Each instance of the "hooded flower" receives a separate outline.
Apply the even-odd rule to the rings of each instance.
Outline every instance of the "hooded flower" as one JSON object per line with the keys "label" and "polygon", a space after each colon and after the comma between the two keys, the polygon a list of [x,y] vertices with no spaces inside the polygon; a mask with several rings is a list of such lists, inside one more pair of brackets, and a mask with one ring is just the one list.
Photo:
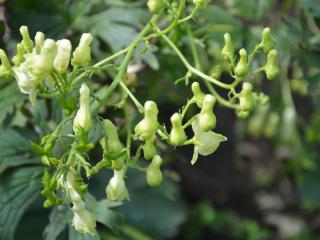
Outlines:
{"label": "hooded flower", "polygon": [[74,214],[72,224],[75,228],[76,230],[82,234],[88,233],[94,235],[96,232],[95,228],[96,226],[96,220],[94,216],[94,215],[85,208],[85,203],[82,199],[79,193],[76,189],[76,173],[74,169],[70,169],[67,174],[66,176],[66,180],[67,181],[63,182],[63,176],[60,180],[60,182],[64,187],[66,191],[67,195],[67,196],[72,203],[73,205],[72,210]]}
{"label": "hooded flower", "polygon": [[219,147],[220,143],[226,141],[227,139],[226,137],[220,134],[218,134],[212,131],[204,131],[200,128],[198,120],[194,120],[192,124],[192,128],[194,133],[194,139],[195,143],[193,158],[192,157],[191,163],[192,165],[196,163],[199,154],[203,156],[206,156],[211,154],[216,151],[217,148]]}
{"label": "hooded flower", "polygon": [[88,87],[84,82],[81,86],[80,91],[80,107],[74,119],[73,126],[74,132],[77,133],[79,132],[81,128],[86,132],[88,132],[92,125],[91,115],[90,110],[90,91]]}
{"label": "hooded flower", "polygon": [[82,234],[88,233],[94,235],[96,232],[95,228],[96,226],[96,220],[94,216],[88,211],[85,209],[85,205],[83,201],[81,201],[79,202],[74,204],[74,206],[72,208],[74,215],[72,223],[76,230]]}
{"label": "hooded flower", "polygon": [[30,95],[29,96],[30,101],[33,105],[35,103],[36,99],[37,92],[37,88],[41,81],[41,79],[33,75],[30,71],[28,67],[28,64],[24,62],[18,67],[13,67],[13,71],[19,88],[22,93]]}
{"label": "hooded flower", "polygon": [[128,191],[125,184],[124,177],[124,173],[123,169],[119,171],[115,170],[114,171],[114,176],[110,179],[109,183],[106,188],[106,192],[108,200],[115,201],[122,201],[126,199],[129,200],[129,196]]}

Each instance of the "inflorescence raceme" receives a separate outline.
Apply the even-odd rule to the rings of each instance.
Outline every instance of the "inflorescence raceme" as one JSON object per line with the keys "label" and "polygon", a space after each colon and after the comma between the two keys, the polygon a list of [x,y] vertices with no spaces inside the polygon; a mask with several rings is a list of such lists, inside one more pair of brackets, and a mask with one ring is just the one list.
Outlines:
{"label": "inflorescence raceme", "polygon": [[[152,187],[160,185],[163,180],[161,168],[163,161],[157,143],[164,141],[175,148],[187,145],[194,145],[194,152],[190,163],[196,164],[199,155],[206,156],[214,152],[228,138],[214,131],[218,120],[213,110],[216,104],[234,109],[239,117],[247,117],[257,106],[268,103],[268,96],[253,91],[252,83],[245,80],[249,75],[264,71],[268,79],[272,80],[280,73],[276,61],[277,55],[269,28],[263,29],[261,41],[249,55],[245,49],[241,49],[237,56],[230,33],[224,35],[225,44],[221,51],[221,55],[228,65],[230,74],[234,79],[234,83],[226,84],[202,72],[199,67],[193,67],[167,35],[177,24],[188,24],[188,20],[200,9],[205,8],[209,1],[205,0],[194,0],[194,9],[189,15],[182,19],[186,1],[181,0],[176,15],[170,17],[171,24],[165,29],[160,30],[156,23],[159,18],[169,7],[172,2],[164,0],[148,0],[148,6],[154,16],[129,47],[97,63],[92,66],[91,51],[92,35],[88,33],[83,34],[77,47],[72,51],[71,42],[67,39],[58,40],[46,39],[42,32],[37,32],[33,42],[25,25],[19,29],[23,39],[17,46],[17,51],[11,62],[4,51],[0,49],[0,76],[4,78],[14,77],[22,93],[28,95],[31,103],[35,105],[37,96],[57,100],[66,116],[53,132],[43,137],[40,144],[33,143],[33,148],[41,157],[41,162],[45,167],[42,193],[46,198],[44,203],[45,207],[70,203],[74,214],[73,223],[75,229],[81,233],[95,234],[96,221],[94,215],[86,208],[84,199],[87,189],[83,174],[88,178],[106,168],[113,171],[113,175],[106,187],[106,195],[109,201],[121,201],[130,199],[125,180],[128,168],[132,168],[145,172],[147,184]],[[142,41],[148,42],[150,38],[162,38],[181,60],[187,69],[187,77],[197,77],[204,81],[209,93],[204,93],[199,82],[193,81],[190,91],[193,95],[182,108],[170,117],[171,127],[169,133],[158,119],[159,110],[156,102],[149,100],[142,105],[126,85],[125,81],[128,65],[138,44]],[[101,119],[98,115],[99,110],[119,85],[127,93],[122,101],[126,103],[129,96],[143,117],[132,129],[130,117],[126,117],[127,143],[122,143],[118,128],[110,119]],[[93,73],[108,69],[108,63],[125,53],[125,58],[117,70],[117,74],[112,83],[98,98],[90,92],[90,82],[84,83],[83,78],[90,77]],[[100,161],[94,165],[89,161],[88,151],[100,144],[103,153]],[[97,143],[89,141],[89,134],[95,124],[100,124],[103,138]],[[254,56],[261,51],[267,56],[265,65],[255,70],[251,69]],[[64,153],[59,155],[53,150],[66,137],[71,141]],[[220,87],[229,91],[229,99],[225,99],[216,92],[215,87]],[[199,109],[197,114],[187,120],[187,112],[192,105]],[[62,129],[72,124],[73,133],[62,135]],[[189,138],[185,131],[190,127],[194,135]],[[133,141],[137,144],[136,152],[132,155]],[[241,83],[243,88],[238,94],[235,89]],[[126,104],[121,105],[126,116]],[[140,158],[147,160],[142,165]],[[192,44],[193,36],[189,34]]]}

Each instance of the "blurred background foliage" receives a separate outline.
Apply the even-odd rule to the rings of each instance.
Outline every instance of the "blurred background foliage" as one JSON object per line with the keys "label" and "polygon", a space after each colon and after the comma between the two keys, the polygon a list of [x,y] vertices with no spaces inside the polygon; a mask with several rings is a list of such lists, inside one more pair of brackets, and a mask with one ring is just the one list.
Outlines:
{"label": "blurred background foliage", "polygon": [[[66,228],[70,223],[70,214],[65,209],[44,209],[39,191],[39,169],[31,166],[38,160],[30,149],[30,140],[36,141],[62,118],[62,114],[57,107],[57,103],[40,100],[35,107],[31,107],[19,92],[14,81],[0,81],[0,173],[4,172],[0,180],[0,231],[12,231],[16,225],[15,239],[33,240],[42,239],[131,239],[135,240],[162,239],[239,239],[252,240],[275,239],[294,239],[309,240],[320,239],[320,143],[320,0],[216,0],[206,9],[200,12],[191,25],[204,70],[223,81],[228,82],[220,53],[223,43],[223,33],[230,32],[237,48],[253,49],[255,43],[259,41],[261,30],[267,26],[271,27],[280,57],[279,62],[281,74],[275,81],[267,81],[263,75],[251,80],[257,88],[268,94],[271,100],[269,105],[257,109],[248,119],[239,120],[232,111],[216,106],[219,131],[229,138],[214,155],[201,159],[193,168],[189,163],[193,150],[186,148],[178,150],[163,147],[166,181],[158,188],[152,189],[146,186],[144,176],[130,171],[128,182],[131,201],[122,204],[105,203],[105,186],[111,174],[103,171],[93,178],[89,196],[92,210],[98,213],[104,225],[99,225],[99,236],[91,238],[79,236],[72,228]],[[75,45],[82,32],[90,32],[95,36],[94,47],[94,58],[98,60],[127,46],[150,17],[145,0],[6,0],[0,7],[0,19],[1,47],[13,54],[16,43],[21,40],[17,30],[22,25],[28,25],[32,35],[41,30],[50,38],[70,38]],[[182,83],[174,84],[186,71],[178,59],[162,41],[158,40],[155,47],[142,56],[136,56],[136,63],[143,71],[132,73],[130,81],[140,99],[151,99],[159,103],[161,121],[167,123],[169,118],[192,93]],[[185,27],[181,25],[169,35],[187,56],[191,55]],[[96,89],[110,82],[110,76],[101,75],[94,78]],[[8,200],[19,207],[8,209],[3,207]],[[117,116],[117,112],[109,109],[105,116]],[[28,171],[22,171],[13,167],[21,165],[27,166]],[[97,159],[97,153],[92,152],[92,160]]]}

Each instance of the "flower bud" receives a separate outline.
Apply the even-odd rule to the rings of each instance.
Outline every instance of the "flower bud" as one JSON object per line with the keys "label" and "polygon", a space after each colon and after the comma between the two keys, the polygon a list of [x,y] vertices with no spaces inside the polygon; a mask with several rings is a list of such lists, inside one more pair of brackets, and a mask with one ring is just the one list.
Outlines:
{"label": "flower bud", "polygon": [[164,0],[148,0],[147,5],[151,13],[156,14],[158,14],[164,9],[165,5]]}
{"label": "flower bud", "polygon": [[[105,153],[115,153],[113,154],[119,153],[124,149],[124,145],[121,142],[118,135],[117,128],[110,120],[106,119],[103,122],[103,127],[105,136],[105,140],[106,146],[104,150]],[[115,170],[121,170],[123,167],[125,159],[125,156],[121,156],[116,159],[113,159],[111,168]]]}
{"label": "flower bud", "polygon": [[152,161],[146,170],[147,178],[147,182],[149,186],[154,187],[160,185],[163,179],[162,173],[160,169],[160,167],[162,163],[162,159],[159,155],[155,155],[152,160]]}
{"label": "flower bud", "polygon": [[280,117],[278,113],[276,112],[271,112],[268,117],[266,125],[264,127],[264,135],[266,138],[270,138],[274,137],[277,133],[279,128]]}
{"label": "flower bud", "polygon": [[247,126],[248,130],[247,132],[255,138],[256,138],[260,137],[265,127],[266,121],[269,111],[270,106],[268,105],[264,105],[266,106],[259,106],[254,113],[252,117],[248,120],[248,124]]}
{"label": "flower bud", "polygon": [[295,108],[290,106],[291,107],[285,107],[285,109],[283,110],[281,122],[281,128],[280,132],[281,140],[285,142],[286,143],[292,143],[294,140],[294,135],[295,137],[297,133],[296,132],[297,114],[295,110]]}
{"label": "flower bud", "polygon": [[96,220],[92,213],[85,209],[85,204],[81,201],[82,202],[75,203],[72,208],[74,215],[73,219],[72,224],[79,233],[83,234],[88,233],[92,235],[96,234],[96,229],[95,231],[96,225]]}
{"label": "flower bud", "polygon": [[240,93],[239,99],[240,103],[240,111],[244,112],[249,111],[253,108],[254,102],[253,96],[252,93],[252,86],[250,83],[246,82],[244,83],[243,83],[241,92]]}
{"label": "flower bud", "polygon": [[267,27],[266,29],[265,27],[262,33],[262,37],[261,44],[265,53],[267,53],[274,47],[274,43],[271,37],[271,32],[270,28]]}
{"label": "flower bud", "polygon": [[27,62],[29,65],[31,69],[32,74],[33,74],[37,77],[41,78],[46,75],[47,75],[52,71],[53,67],[53,63],[56,53],[57,49],[55,41],[51,39],[46,39],[39,55],[32,55],[28,57]]}
{"label": "flower bud", "polygon": [[25,57],[24,59],[25,50],[24,46],[20,43],[18,43],[16,49],[17,47],[17,52],[15,56],[12,59],[12,61],[15,66],[19,66],[22,62],[24,62]]}
{"label": "flower bud", "polygon": [[206,6],[212,1],[210,0],[193,0],[193,3],[197,5],[200,5],[201,8],[206,8]]}
{"label": "flower bud", "polygon": [[35,105],[37,92],[37,87],[40,83],[41,79],[37,78],[32,74],[30,73],[28,65],[25,61],[18,67],[13,67],[13,71],[19,88],[22,93],[30,95],[29,96],[30,102]]}
{"label": "flower bud", "polygon": [[152,101],[147,101],[144,106],[144,118],[136,125],[135,130],[135,134],[140,140],[144,140],[145,141],[149,139],[155,135],[158,129],[159,125],[157,117],[158,115],[158,109],[156,103]]}
{"label": "flower bud", "polygon": [[1,62],[0,71],[0,77],[5,77],[10,75],[11,71],[11,65],[9,60],[5,52],[3,51],[5,50],[0,49],[0,58]]}
{"label": "flower bud", "polygon": [[78,46],[73,53],[73,57],[71,62],[72,66],[77,66],[84,67],[89,65],[91,61],[91,49],[90,45],[93,39],[92,35],[89,33],[84,33],[82,35]]}
{"label": "flower bud", "polygon": [[205,96],[202,108],[200,113],[199,114],[198,118],[199,120],[199,124],[200,128],[204,131],[208,131],[215,128],[216,126],[216,117],[214,113],[213,112],[213,108],[216,101],[216,98],[213,96],[209,94]]}
{"label": "flower bud", "polygon": [[121,171],[114,170],[114,176],[110,179],[109,183],[106,188],[106,192],[108,200],[113,201],[122,201],[126,199],[129,200],[129,195],[125,184],[124,177],[124,170],[119,170]]}
{"label": "flower bud", "polygon": [[151,159],[157,154],[157,150],[155,146],[155,139],[156,139],[155,135],[150,138],[151,139],[146,140],[143,146],[144,157],[146,160],[150,160]]}
{"label": "flower bud", "polygon": [[194,97],[196,101],[197,106],[200,108],[202,108],[203,102],[205,95],[201,90],[200,88],[200,84],[198,82],[194,82],[191,87]]}
{"label": "flower bud", "polygon": [[33,42],[30,37],[29,33],[28,28],[27,26],[21,26],[20,28],[20,32],[22,36],[22,38],[23,38],[21,42],[27,52],[31,52],[33,47]]}
{"label": "flower bud", "polygon": [[80,107],[74,119],[73,125],[73,129],[76,134],[79,133],[81,128],[86,132],[88,132],[92,125],[91,115],[90,110],[90,91],[86,84],[84,82],[81,86],[80,91]]}
{"label": "flower bud", "polygon": [[57,41],[57,48],[58,48],[57,52],[53,65],[56,71],[61,74],[65,73],[67,70],[69,65],[71,52],[71,43],[69,40],[65,39]]}
{"label": "flower bud", "polygon": [[174,113],[170,119],[171,120],[172,128],[171,132],[170,133],[170,141],[173,145],[178,146],[180,146],[184,144],[187,139],[187,137],[183,128],[182,123],[182,119],[179,113]]}
{"label": "flower bud", "polygon": [[245,49],[241,49],[239,52],[240,56],[240,59],[237,65],[234,70],[237,77],[241,78],[245,77],[248,72],[249,69],[247,57],[247,53]]}
{"label": "flower bud", "polygon": [[40,32],[37,32],[35,36],[35,48],[36,54],[40,54],[41,50],[44,44],[45,38],[45,37],[44,33]]}
{"label": "flower bud", "polygon": [[249,111],[244,111],[240,110],[236,112],[237,116],[242,119],[244,119],[248,117],[250,113]]}
{"label": "flower bud", "polygon": [[265,70],[267,77],[270,80],[274,80],[272,79],[276,78],[279,73],[280,70],[279,69],[276,62],[277,56],[277,50],[273,49],[270,51],[269,52],[267,58],[267,62],[265,66]]}
{"label": "flower bud", "polygon": [[225,45],[224,46],[221,53],[223,57],[225,60],[232,59],[234,58],[234,54],[235,50],[232,42],[232,39],[229,33],[225,33],[224,36]]}

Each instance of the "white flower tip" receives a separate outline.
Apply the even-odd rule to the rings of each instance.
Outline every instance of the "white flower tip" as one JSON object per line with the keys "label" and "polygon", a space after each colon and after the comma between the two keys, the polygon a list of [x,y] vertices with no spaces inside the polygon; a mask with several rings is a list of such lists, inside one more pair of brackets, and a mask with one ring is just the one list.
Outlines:
{"label": "white flower tip", "polygon": [[90,89],[88,87],[85,83],[83,83],[80,88],[80,94],[83,95],[89,95]]}
{"label": "white flower tip", "polygon": [[64,39],[57,41],[57,43],[56,43],[58,48],[64,51],[69,51],[67,52],[71,51],[72,46],[70,41],[67,39]]}
{"label": "white flower tip", "polygon": [[43,48],[48,49],[54,48],[56,46],[56,42],[52,39],[47,39],[44,41],[44,45]]}
{"label": "white flower tip", "polygon": [[80,39],[80,43],[81,45],[83,44],[88,46],[89,45],[90,45],[93,39],[93,36],[89,33],[83,33]]}

